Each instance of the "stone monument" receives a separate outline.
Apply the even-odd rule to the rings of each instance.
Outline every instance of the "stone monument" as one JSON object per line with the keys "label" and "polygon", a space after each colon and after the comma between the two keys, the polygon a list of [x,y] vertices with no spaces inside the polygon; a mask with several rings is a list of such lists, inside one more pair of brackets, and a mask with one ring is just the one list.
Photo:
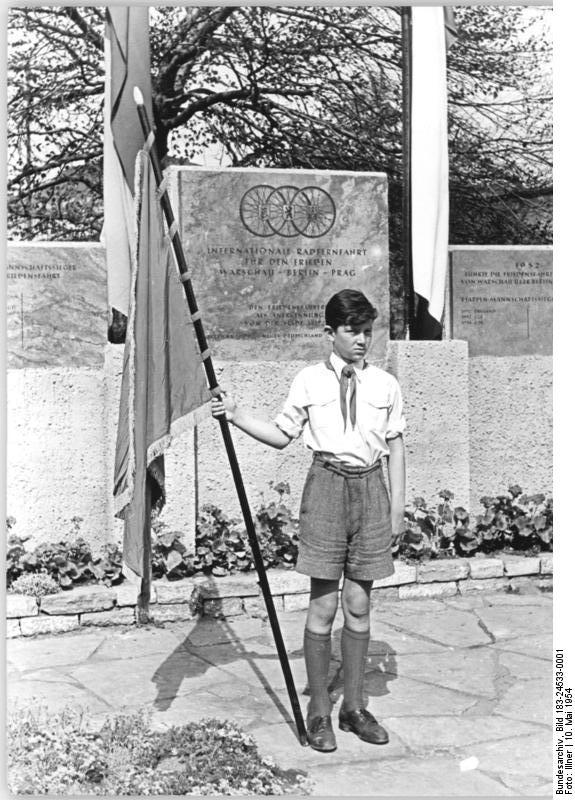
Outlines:
{"label": "stone monument", "polygon": [[214,356],[231,360],[320,359],[325,351],[323,309],[328,298],[346,286],[364,291],[379,311],[372,350],[374,357],[384,357],[389,328],[387,177],[383,174],[322,171],[229,169],[216,171],[196,168],[177,169],[176,200],[183,244],[208,339]]}
{"label": "stone monument", "polygon": [[451,248],[451,313],[453,338],[468,340],[470,356],[487,355],[503,356],[536,355],[552,355],[552,307],[553,291],[552,248],[547,246],[529,247],[499,246],[474,247]]}
{"label": "stone monument", "polygon": [[42,367],[95,367],[104,365],[104,349],[107,339],[107,284],[104,248],[93,243],[22,243],[9,243],[7,257],[7,362],[9,368]]}

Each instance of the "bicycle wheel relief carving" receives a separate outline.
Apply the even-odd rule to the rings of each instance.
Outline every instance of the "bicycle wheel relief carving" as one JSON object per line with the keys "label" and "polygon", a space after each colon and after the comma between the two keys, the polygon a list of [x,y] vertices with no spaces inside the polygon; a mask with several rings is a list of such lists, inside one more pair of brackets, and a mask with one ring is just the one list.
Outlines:
{"label": "bicycle wheel relief carving", "polygon": [[336,212],[334,201],[326,191],[318,187],[310,186],[302,188],[287,185],[278,187],[262,184],[254,186],[245,192],[240,202],[240,218],[245,228],[256,236],[267,237],[275,234],[286,237],[294,237],[300,235],[309,238],[318,238],[329,232],[335,221]]}

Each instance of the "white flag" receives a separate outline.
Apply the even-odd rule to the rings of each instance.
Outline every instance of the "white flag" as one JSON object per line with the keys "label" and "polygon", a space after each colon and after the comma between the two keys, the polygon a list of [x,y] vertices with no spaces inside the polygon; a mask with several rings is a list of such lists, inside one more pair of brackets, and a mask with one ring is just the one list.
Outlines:
{"label": "white flag", "polygon": [[449,196],[448,191],[448,150],[445,21],[443,7],[429,7],[417,6],[412,8],[412,64],[411,143],[412,263],[414,291],[429,302],[428,313],[440,323],[443,315],[448,253]]}

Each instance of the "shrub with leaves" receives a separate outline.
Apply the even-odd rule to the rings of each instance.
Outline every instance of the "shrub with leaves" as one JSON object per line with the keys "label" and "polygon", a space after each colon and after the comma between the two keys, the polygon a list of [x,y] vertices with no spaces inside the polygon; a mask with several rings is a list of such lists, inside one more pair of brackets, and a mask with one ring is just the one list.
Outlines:
{"label": "shrub with leaves", "polygon": [[21,575],[10,585],[10,592],[32,596],[38,598],[47,595],[56,593],[60,591],[60,587],[57,581],[46,573],[27,573]]}
{"label": "shrub with leaves", "polygon": [[480,501],[486,510],[477,517],[476,534],[484,552],[507,549],[534,552],[547,551],[551,549],[553,536],[553,509],[552,500],[547,498],[542,494],[526,495],[518,484],[509,487],[508,494],[494,497],[484,496]]}
{"label": "shrub with leaves", "polygon": [[508,494],[481,498],[485,511],[477,517],[472,527],[468,512],[462,507],[452,508],[451,501],[454,496],[448,489],[439,493],[440,500],[436,506],[428,507],[423,497],[414,498],[413,505],[406,508],[406,524],[404,532],[395,538],[393,545],[394,556],[412,560],[458,556],[469,557],[479,552],[486,553],[497,551],[527,551],[533,553],[552,550],[552,521],[553,513],[552,500],[540,494],[530,496],[523,494],[520,485],[509,486]]}
{"label": "shrub with leaves", "polygon": [[81,712],[70,709],[57,713],[35,708],[17,711],[9,715],[7,730],[8,780],[10,791],[15,794],[134,795],[259,795],[306,794],[310,792],[304,774],[296,770],[283,770],[259,755],[254,740],[236,725],[229,722],[212,719],[159,731],[152,730],[148,711],[109,718],[95,730],[94,721]]}

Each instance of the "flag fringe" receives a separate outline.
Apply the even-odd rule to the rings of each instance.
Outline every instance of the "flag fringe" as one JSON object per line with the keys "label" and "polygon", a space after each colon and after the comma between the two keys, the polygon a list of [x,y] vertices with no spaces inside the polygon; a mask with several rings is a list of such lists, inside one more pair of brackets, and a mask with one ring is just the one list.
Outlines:
{"label": "flag fringe", "polygon": [[211,415],[210,403],[207,403],[202,406],[189,412],[188,414],[173,421],[170,426],[170,432],[156,441],[150,444],[147,451],[147,466],[149,466],[153,460],[164,453],[170,445],[173,439],[182,433],[195,427],[197,423],[209,418]]}

